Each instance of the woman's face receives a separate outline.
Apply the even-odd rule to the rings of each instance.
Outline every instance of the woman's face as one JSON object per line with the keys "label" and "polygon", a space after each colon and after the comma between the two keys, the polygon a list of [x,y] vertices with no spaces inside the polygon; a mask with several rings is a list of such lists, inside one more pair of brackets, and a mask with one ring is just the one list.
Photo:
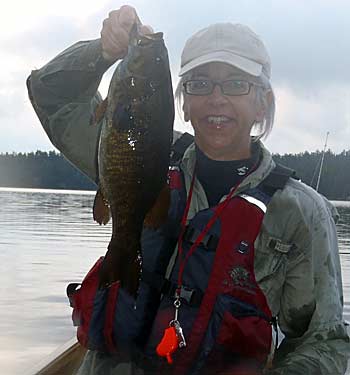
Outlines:
{"label": "woman's face", "polygon": [[[250,132],[252,127],[256,121],[261,121],[264,113],[256,98],[256,88],[253,84],[250,89],[249,94],[238,96],[233,96],[223,95],[220,87],[216,85],[212,94],[203,96],[192,95],[184,94],[184,104],[183,108],[186,121],[191,121],[195,134],[195,141],[199,148],[209,157],[215,160],[236,160],[248,158],[250,155]],[[193,70],[192,79],[209,79],[215,81],[224,81],[234,79],[238,79],[250,81],[249,77],[237,69],[224,63],[215,62],[204,65]]]}

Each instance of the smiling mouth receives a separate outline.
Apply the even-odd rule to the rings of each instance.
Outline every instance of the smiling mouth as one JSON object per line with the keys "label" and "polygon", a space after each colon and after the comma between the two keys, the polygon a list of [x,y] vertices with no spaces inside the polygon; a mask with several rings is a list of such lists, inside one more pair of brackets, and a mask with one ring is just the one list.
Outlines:
{"label": "smiling mouth", "polygon": [[211,116],[207,116],[206,119],[208,123],[216,126],[216,128],[220,128],[223,125],[229,122],[230,121],[232,121],[232,119],[226,116],[219,116],[209,115]]}

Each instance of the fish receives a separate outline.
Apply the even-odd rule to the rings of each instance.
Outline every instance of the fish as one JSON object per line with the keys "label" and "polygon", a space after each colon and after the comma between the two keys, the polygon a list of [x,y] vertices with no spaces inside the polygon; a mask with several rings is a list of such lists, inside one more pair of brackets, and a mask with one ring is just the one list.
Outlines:
{"label": "fish", "polygon": [[141,234],[144,226],[157,228],[166,220],[170,199],[170,192],[167,180],[173,134],[174,110],[174,100],[168,54],[161,32],[143,35],[138,32],[138,26],[136,23],[130,33],[130,40],[127,54],[117,66],[112,76],[106,99],[97,110],[106,118],[102,125],[98,148],[98,166],[99,186],[94,203],[94,219],[100,224],[106,224],[111,215],[112,221],[112,235],[100,269],[99,278],[99,288],[105,288],[117,280],[130,295],[136,296],[141,275],[142,260],[141,249]]}

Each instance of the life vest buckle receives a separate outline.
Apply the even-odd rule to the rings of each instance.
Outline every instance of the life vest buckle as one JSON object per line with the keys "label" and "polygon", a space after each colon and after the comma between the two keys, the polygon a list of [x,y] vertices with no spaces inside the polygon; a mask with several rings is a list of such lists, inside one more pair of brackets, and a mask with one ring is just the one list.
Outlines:
{"label": "life vest buckle", "polygon": [[180,293],[180,298],[184,299],[188,304],[191,304],[191,301],[195,292],[195,289],[192,289],[185,286],[181,286]]}

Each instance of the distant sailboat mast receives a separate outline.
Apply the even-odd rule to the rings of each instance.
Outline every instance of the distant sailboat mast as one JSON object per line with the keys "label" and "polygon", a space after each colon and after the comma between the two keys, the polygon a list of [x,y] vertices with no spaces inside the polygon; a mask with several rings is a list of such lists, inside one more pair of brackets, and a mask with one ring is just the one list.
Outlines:
{"label": "distant sailboat mast", "polygon": [[327,132],[326,136],[326,140],[325,142],[323,151],[321,161],[318,177],[317,183],[316,186],[316,191],[318,191],[320,181],[323,165],[325,153],[327,145],[328,138],[329,134],[329,132]]}

